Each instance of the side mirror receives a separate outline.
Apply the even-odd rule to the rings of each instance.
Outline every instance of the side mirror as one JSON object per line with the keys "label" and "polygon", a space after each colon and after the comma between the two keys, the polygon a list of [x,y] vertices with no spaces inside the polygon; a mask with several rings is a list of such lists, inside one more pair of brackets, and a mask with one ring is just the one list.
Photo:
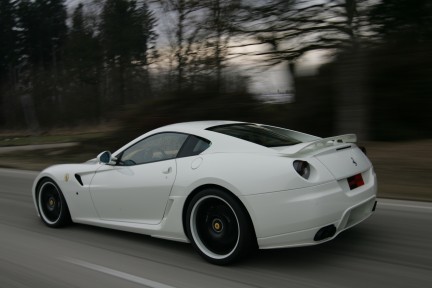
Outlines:
{"label": "side mirror", "polygon": [[116,161],[116,158],[112,156],[111,152],[107,151],[104,151],[97,156],[97,160],[101,163],[105,164],[109,164],[113,161]]}

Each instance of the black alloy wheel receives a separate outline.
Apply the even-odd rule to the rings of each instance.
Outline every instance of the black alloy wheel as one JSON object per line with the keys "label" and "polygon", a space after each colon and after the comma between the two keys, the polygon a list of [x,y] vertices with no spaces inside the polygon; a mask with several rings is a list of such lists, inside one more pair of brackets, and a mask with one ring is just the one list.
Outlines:
{"label": "black alloy wheel", "polygon": [[239,259],[252,249],[256,241],[250,219],[248,217],[244,208],[230,195],[226,192],[222,190],[212,188],[203,190],[193,197],[187,211],[186,218],[186,228],[188,236],[196,249],[203,258],[214,264],[222,265],[231,263]]}
{"label": "black alloy wheel", "polygon": [[48,226],[55,228],[64,226],[70,223],[71,219],[67,204],[62,193],[60,189],[54,181],[50,179],[46,178],[38,185],[37,201],[39,213],[43,222]]}

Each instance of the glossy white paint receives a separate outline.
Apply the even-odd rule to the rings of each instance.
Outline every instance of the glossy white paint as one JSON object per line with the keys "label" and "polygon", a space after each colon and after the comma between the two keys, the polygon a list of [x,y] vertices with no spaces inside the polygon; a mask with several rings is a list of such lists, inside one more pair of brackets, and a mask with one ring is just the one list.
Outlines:
{"label": "glossy white paint", "polygon": [[[188,242],[183,225],[183,214],[186,208],[185,204],[189,195],[204,185],[217,185],[235,195],[244,205],[252,220],[260,248],[270,248],[319,244],[312,238],[321,227],[334,224],[338,233],[360,222],[370,216],[376,193],[376,177],[370,162],[354,143],[356,137],[349,135],[322,139],[318,137],[280,128],[283,133],[296,135],[303,143],[287,147],[269,148],[205,129],[213,126],[236,123],[231,121],[201,121],[169,125],[144,134],[113,153],[116,157],[128,147],[151,135],[162,132],[178,132],[196,135],[211,141],[211,146],[199,155],[132,166],[105,165],[94,160],[81,164],[60,165],[49,167],[40,173],[33,185],[33,197],[37,206],[37,185],[43,177],[52,178],[62,190],[74,222],[106,227],[150,235],[157,237]],[[310,179],[305,179],[296,173],[293,167],[294,160],[305,160],[311,165]],[[362,174],[365,185],[350,191],[346,178],[358,173]]]}
{"label": "glossy white paint", "polygon": [[157,224],[161,222],[170,193],[176,174],[176,163],[174,159],[134,166],[115,166],[105,165],[98,169],[92,180],[90,191],[97,213],[102,220],[125,221],[123,222],[150,224]]}

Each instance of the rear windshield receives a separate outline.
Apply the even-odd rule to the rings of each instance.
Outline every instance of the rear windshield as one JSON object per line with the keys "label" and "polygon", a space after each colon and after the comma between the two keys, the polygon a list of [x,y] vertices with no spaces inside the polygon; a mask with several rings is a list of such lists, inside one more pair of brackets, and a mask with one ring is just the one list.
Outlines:
{"label": "rear windshield", "polygon": [[262,125],[250,124],[231,124],[229,125],[217,126],[206,129],[208,130],[220,133],[238,138],[260,145],[267,147],[274,147],[294,145],[302,142],[289,136],[279,133],[268,127]]}

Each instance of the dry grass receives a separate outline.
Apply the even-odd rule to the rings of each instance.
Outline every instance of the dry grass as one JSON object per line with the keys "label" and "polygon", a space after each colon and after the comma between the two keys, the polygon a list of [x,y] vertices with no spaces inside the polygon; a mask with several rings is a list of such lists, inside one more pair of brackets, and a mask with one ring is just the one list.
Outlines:
{"label": "dry grass", "polygon": [[379,197],[428,201],[432,201],[432,140],[421,140],[423,141],[403,142],[394,143],[390,142],[372,142],[366,143],[368,155],[374,165],[378,178],[378,193]]}

